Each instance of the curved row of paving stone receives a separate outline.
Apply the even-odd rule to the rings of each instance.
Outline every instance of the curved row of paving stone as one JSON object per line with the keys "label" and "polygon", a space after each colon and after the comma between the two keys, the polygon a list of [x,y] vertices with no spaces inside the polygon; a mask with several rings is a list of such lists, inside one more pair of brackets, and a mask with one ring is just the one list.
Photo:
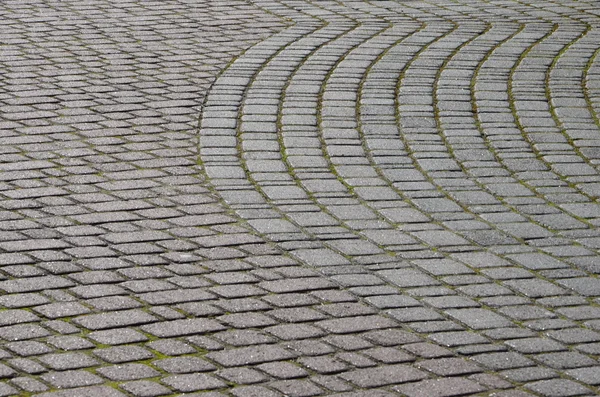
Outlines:
{"label": "curved row of paving stone", "polygon": [[[198,101],[197,85],[204,87],[224,61],[268,30],[253,31],[261,23],[278,26],[275,20],[243,4],[209,5],[196,10],[184,1],[137,4],[110,2],[35,3],[14,4],[2,13],[12,22],[2,36],[6,43],[1,60],[7,79],[2,88],[3,135],[1,252],[2,268],[0,320],[2,395],[46,393],[59,396],[105,395],[166,395],[213,390],[212,395],[318,395],[366,388],[371,396],[375,389],[422,379],[426,381],[397,386],[408,393],[445,389],[475,392],[513,386],[483,373],[484,369],[415,334],[402,332],[402,325],[379,312],[377,308],[420,306],[416,300],[388,297],[398,292],[357,266],[337,266],[330,278],[310,270],[303,262],[291,259],[247,231],[209,195],[194,163],[194,108]],[[461,353],[504,350],[483,339],[460,332],[435,335],[446,344],[459,344]],[[272,39],[274,50],[320,27],[312,18],[293,13],[299,25]],[[320,246],[296,234],[287,238],[288,247]],[[271,90],[255,98],[261,107],[273,100]],[[227,101],[237,96],[235,86],[214,100]],[[440,329],[460,331],[452,322],[435,322]],[[385,263],[390,257],[368,257],[366,263]],[[480,361],[491,362],[508,356],[478,356]],[[457,374],[471,377],[434,381],[438,377]],[[340,16],[336,24],[345,25],[349,19]],[[420,369],[399,363],[415,361]],[[340,33],[351,25],[328,31]],[[227,151],[217,144],[215,154]],[[228,25],[242,26],[229,32]],[[340,291],[341,284],[353,292]],[[233,79],[227,85],[244,83]]]}
{"label": "curved row of paving stone", "polygon": [[[210,92],[202,117],[210,122],[201,131],[201,158],[217,192],[252,226],[307,263],[331,273],[328,267],[358,261],[373,263],[367,256],[388,253],[419,260],[394,265],[402,269],[374,272],[397,287],[442,286],[410,292],[422,298],[413,307],[390,311],[389,315],[403,321],[416,331],[443,331],[459,326],[443,320],[449,317],[476,329],[513,325],[503,315],[533,327],[555,316],[553,304],[568,292],[558,285],[572,287],[577,294],[596,296],[597,280],[577,267],[594,272],[595,247],[591,238],[584,249],[574,238],[595,236],[588,220],[581,221],[583,206],[550,207],[556,200],[522,175],[537,163],[527,152],[527,130],[516,93],[518,68],[534,48],[553,38],[552,26],[542,20],[510,21],[488,16],[475,23],[469,15],[420,3],[402,4],[379,2],[370,5],[351,3],[339,12],[355,20],[329,20],[331,13],[317,12],[325,26],[311,35],[266,51],[260,44],[249,52],[251,58],[262,51],[263,62],[247,69],[244,56],[236,61],[221,76],[226,83],[238,78],[242,80],[227,129],[213,129],[210,121],[223,116],[210,96],[223,97],[219,79]],[[469,156],[473,140],[484,147],[487,165],[456,161],[452,131],[459,135],[464,155]],[[569,179],[554,162],[552,171],[535,177],[550,186],[566,182],[573,190],[597,179]],[[506,277],[524,278],[500,283],[516,296],[490,297],[470,284],[493,285]],[[228,155],[204,157],[202,150],[219,143],[213,136],[228,137]],[[432,254],[432,248],[442,252],[477,251],[480,246],[487,246],[498,255],[484,254]],[[570,255],[581,256],[572,264],[546,255],[545,251],[558,257]],[[531,298],[528,314],[518,313],[524,296]],[[444,100],[444,96],[469,104],[468,111]],[[561,49],[574,47],[569,41],[545,56],[555,59]],[[513,328],[499,339],[526,336]],[[352,8],[369,10],[368,20],[363,20]],[[468,61],[477,61],[469,69],[459,59],[466,52]],[[478,138],[497,133],[504,142]],[[510,82],[511,97],[499,95]],[[462,296],[449,299],[457,287]],[[326,9],[337,3],[318,3]],[[487,296],[477,304],[472,297]],[[256,99],[272,97],[267,104]],[[467,52],[471,44],[480,51]],[[237,194],[242,188],[253,194]],[[307,242],[298,245],[303,233]],[[451,106],[444,117],[444,104]],[[496,107],[487,113],[484,106]],[[534,148],[536,156],[544,148]],[[558,279],[559,285],[545,281]],[[306,11],[315,5],[305,3]],[[584,364],[594,367],[596,360]],[[506,74],[497,68],[508,67]]]}
{"label": "curved row of paving stone", "polygon": [[[332,283],[286,257],[244,228],[210,195],[195,164],[197,108],[203,90],[226,61],[253,42],[283,27],[281,20],[240,2],[198,4],[176,1],[145,2],[141,4],[117,2],[45,2],[3,2],[2,15],[9,23],[1,27],[2,102],[1,217],[0,338],[1,342],[0,395],[48,394],[57,396],[108,395],[168,395],[218,389],[236,395],[301,394],[357,388],[379,363],[410,360],[410,353],[384,347],[406,342],[418,354],[429,347],[416,336],[394,332],[370,332],[390,324]],[[423,378],[424,373],[401,366],[390,366],[383,377],[385,383],[399,371],[407,380]],[[327,335],[325,330],[341,334],[349,329],[366,331],[362,336]],[[344,318],[354,313],[366,316],[362,325]],[[288,324],[309,319],[319,323],[317,327]],[[271,385],[271,389],[249,386],[257,383]],[[344,371],[345,379],[327,375]],[[310,372],[315,383],[304,381]]]}
{"label": "curved row of paving stone", "polygon": [[[398,49],[406,63],[445,42],[436,58],[457,59],[489,17],[490,30],[504,25],[504,15],[539,25],[538,10],[512,2],[477,10],[478,2],[402,3],[390,2],[258,2],[265,12],[243,2],[196,2],[173,0],[138,3],[102,0],[61,2],[3,2],[1,69],[1,205],[0,358],[0,395],[22,394],[140,396],[203,392],[205,396],[327,395],[356,391],[355,395],[491,393],[495,390],[521,388],[539,394],[594,394],[597,380],[597,303],[550,282],[555,279],[586,294],[594,295],[594,280],[564,262],[571,254],[581,259],[573,264],[594,271],[592,251],[566,243],[550,253],[561,261],[520,244],[499,245],[491,255],[459,235],[480,213],[429,211],[415,203],[461,203],[446,186],[460,178],[420,172],[436,189],[394,180],[395,164],[410,167],[420,150],[410,140],[410,154],[394,139],[404,118],[386,117],[386,135],[369,135],[383,118],[376,105],[396,106],[396,94],[380,97],[388,89],[396,90],[397,64],[383,61]],[[211,89],[204,111],[200,158],[213,185],[208,187],[196,166],[196,106],[215,73],[250,44],[270,36],[231,63]],[[591,114],[598,108],[597,57],[590,56],[585,93]],[[595,4],[579,1],[567,10],[594,27]],[[416,79],[418,94],[431,76],[443,83],[445,76],[425,64],[423,83]],[[505,203],[496,210],[523,212],[523,203]],[[209,187],[235,210],[228,212]],[[243,218],[260,233],[252,233],[238,219]],[[495,232],[497,220],[480,223]],[[282,18],[295,22],[285,30]],[[491,181],[472,178],[482,186]],[[360,101],[360,112],[349,110]]]}

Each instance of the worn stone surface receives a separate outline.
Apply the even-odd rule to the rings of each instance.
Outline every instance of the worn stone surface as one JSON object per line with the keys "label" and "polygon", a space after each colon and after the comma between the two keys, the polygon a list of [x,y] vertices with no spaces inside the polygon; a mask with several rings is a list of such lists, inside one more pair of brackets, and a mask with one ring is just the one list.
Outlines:
{"label": "worn stone surface", "polygon": [[340,396],[549,396],[598,395],[600,343],[600,205],[600,6],[595,0],[502,1],[428,0],[238,0],[84,1],[33,0],[1,2],[0,49],[0,396]]}

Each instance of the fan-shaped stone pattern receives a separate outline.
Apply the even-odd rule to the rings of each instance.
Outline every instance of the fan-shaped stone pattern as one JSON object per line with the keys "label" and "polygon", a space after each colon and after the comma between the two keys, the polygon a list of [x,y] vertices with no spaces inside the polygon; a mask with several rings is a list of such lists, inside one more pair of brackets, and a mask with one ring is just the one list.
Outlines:
{"label": "fan-shaped stone pattern", "polygon": [[[520,367],[532,367],[546,373],[543,351],[527,352],[523,349],[548,324],[568,326],[556,317],[562,305],[584,305],[594,285],[594,200],[595,173],[578,170],[595,164],[567,134],[576,129],[574,118],[559,119],[559,97],[582,97],[580,128],[597,131],[590,85],[596,52],[591,43],[598,20],[592,11],[560,6],[546,13],[533,6],[482,4],[464,1],[445,4],[380,2],[317,3],[293,4],[293,8],[317,17],[321,26],[299,40],[282,41],[278,49],[256,46],[253,51],[269,52],[253,69],[234,64],[224,72],[226,76],[242,76],[247,82],[228,131],[229,154],[203,161],[208,170],[218,170],[220,163],[226,164],[232,181],[216,178],[215,191],[259,232],[322,274],[347,273],[341,280],[352,280],[350,291],[381,308],[394,308],[387,313],[417,332],[441,332],[430,337],[462,354],[477,354],[488,368],[500,371],[512,382],[532,382],[531,390],[541,390],[536,377],[524,379]],[[448,342],[453,330],[459,339],[463,328],[477,332],[483,345],[463,347],[476,342]],[[385,285],[412,296],[383,295],[376,289],[355,288],[361,277],[371,285]],[[525,344],[516,349],[508,343],[498,350],[486,344],[490,340],[520,339]],[[211,90],[202,116],[215,117],[211,95],[222,98],[223,90]],[[558,83],[563,63],[574,70],[572,79]],[[578,160],[552,158],[553,150],[563,150]],[[572,164],[574,180],[560,169],[560,162]],[[487,360],[509,360],[517,353],[508,369]],[[552,121],[557,132],[535,130]],[[216,133],[208,127],[200,137],[201,151],[203,136]],[[391,254],[404,259],[400,268]],[[578,75],[586,84],[575,87]],[[234,194],[240,188],[252,194]],[[492,353],[506,349],[514,353]]]}
{"label": "fan-shaped stone pattern", "polygon": [[598,131],[598,5],[593,1],[552,0],[539,5],[513,1],[311,1],[305,0],[93,2],[7,1],[0,4],[0,137],[0,395],[91,396],[133,396],[194,394],[244,396],[533,394],[598,395],[598,295],[596,135]]}

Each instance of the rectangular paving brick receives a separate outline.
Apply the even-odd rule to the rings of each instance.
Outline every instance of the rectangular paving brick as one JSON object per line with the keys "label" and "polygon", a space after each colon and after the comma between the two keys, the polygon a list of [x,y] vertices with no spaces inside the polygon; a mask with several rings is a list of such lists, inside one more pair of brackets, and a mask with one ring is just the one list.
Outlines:
{"label": "rectangular paving brick", "polygon": [[56,289],[70,287],[76,284],[69,279],[58,276],[50,275],[48,276],[26,278],[22,278],[11,280],[0,281],[0,290],[3,290],[7,293],[18,293],[39,291],[47,289]]}
{"label": "rectangular paving brick", "polygon": [[85,315],[76,318],[72,321],[88,329],[97,330],[134,325],[149,323],[157,321],[157,318],[143,311],[136,309],[131,310],[125,310],[107,313]]}
{"label": "rectangular paving brick", "polygon": [[508,327],[516,326],[510,320],[489,310],[476,308],[472,308],[468,309],[454,309],[445,311],[448,315],[465,324],[470,328],[475,330]]}
{"label": "rectangular paving brick", "polygon": [[343,373],[340,377],[362,388],[371,388],[389,385],[395,385],[400,383],[411,382],[426,378],[427,374],[410,366],[401,364],[385,366],[355,370]]}
{"label": "rectangular paving brick", "polygon": [[257,345],[259,346],[254,346],[215,352],[207,354],[206,357],[226,367],[233,367],[245,365],[250,365],[264,363],[274,361],[286,360],[294,358],[298,355],[277,345]]}
{"label": "rectangular paving brick", "polygon": [[95,397],[99,396],[110,397],[126,397],[126,395],[109,386],[91,386],[89,387],[80,387],[72,389],[66,390],[56,391],[39,394],[40,397]]}
{"label": "rectangular paving brick", "polygon": [[311,278],[304,278],[286,279],[270,281],[265,281],[258,284],[261,288],[274,293],[279,293],[302,292],[309,291],[332,288],[337,287],[334,283],[324,278],[309,277]]}
{"label": "rectangular paving brick", "polygon": [[158,337],[170,337],[200,334],[208,332],[220,331],[226,329],[223,325],[211,319],[197,318],[195,319],[183,319],[156,323],[142,326],[142,330]]}
{"label": "rectangular paving brick", "polygon": [[424,272],[413,269],[404,268],[402,269],[384,270],[377,273],[389,280],[394,284],[400,287],[418,287],[435,285],[439,285],[441,283]]}
{"label": "rectangular paving brick", "polygon": [[524,280],[513,280],[505,281],[503,284],[514,289],[527,296],[536,298],[568,294],[568,291],[556,285],[544,280],[538,279],[528,279]]}
{"label": "rectangular paving brick", "polygon": [[386,328],[394,328],[399,325],[394,321],[381,316],[371,315],[369,316],[353,317],[349,317],[337,319],[320,321],[315,323],[315,325],[320,327],[331,333],[341,334],[375,330]]}
{"label": "rectangular paving brick", "polygon": [[488,389],[480,384],[467,379],[457,378],[448,378],[446,379],[430,379],[415,383],[394,387],[395,390],[410,397],[447,397],[478,393],[486,391]]}
{"label": "rectangular paving brick", "polygon": [[197,289],[181,289],[162,291],[145,293],[136,295],[138,298],[152,305],[169,304],[188,302],[200,301],[214,299],[214,295],[202,289]]}
{"label": "rectangular paving brick", "polygon": [[58,239],[46,238],[48,239],[32,239],[24,241],[10,241],[0,242],[0,248],[8,252],[18,252],[36,250],[55,250],[63,248],[67,248],[71,246],[70,244],[65,241],[62,241]]}

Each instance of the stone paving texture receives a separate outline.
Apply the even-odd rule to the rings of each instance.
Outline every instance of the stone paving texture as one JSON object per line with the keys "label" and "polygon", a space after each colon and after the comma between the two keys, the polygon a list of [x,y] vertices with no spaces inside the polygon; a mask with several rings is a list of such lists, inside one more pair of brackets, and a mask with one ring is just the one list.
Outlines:
{"label": "stone paving texture", "polygon": [[600,394],[600,96],[600,4],[594,0],[125,0],[9,0],[0,2],[0,396],[92,397],[217,396],[251,397],[532,396],[591,396]]}

